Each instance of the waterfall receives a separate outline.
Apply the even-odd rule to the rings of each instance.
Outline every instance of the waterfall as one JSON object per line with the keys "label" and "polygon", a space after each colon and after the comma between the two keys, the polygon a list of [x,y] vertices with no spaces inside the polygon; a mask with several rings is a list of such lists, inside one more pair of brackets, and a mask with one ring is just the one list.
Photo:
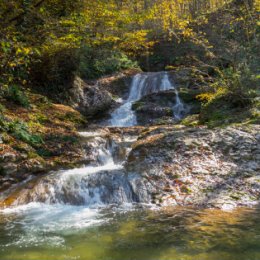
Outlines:
{"label": "waterfall", "polygon": [[[142,178],[138,174],[126,172],[124,164],[128,155],[131,150],[132,143],[136,141],[137,135],[115,134],[108,133],[106,130],[96,131],[79,133],[85,141],[86,155],[89,161],[89,165],[70,170],[64,170],[51,173],[32,182],[28,187],[21,190],[15,200],[14,205],[22,205],[28,203],[44,203],[44,205],[58,204],[69,205],[83,205],[89,207],[98,205],[120,204],[138,202],[147,202],[151,201],[149,190],[146,180]],[[174,117],[178,120],[182,118],[184,107],[177,90],[171,82],[167,72],[157,72],[155,73],[141,73],[133,77],[128,99],[117,109],[112,113],[111,118],[110,125],[115,126],[133,126],[137,124],[135,112],[132,109],[132,104],[143,97],[153,93],[172,90],[175,91],[175,104],[173,108]]]}
{"label": "waterfall", "polygon": [[185,114],[186,110],[183,103],[180,98],[179,95],[178,91],[176,90],[175,89],[176,97],[176,102],[173,108],[173,110],[174,116],[176,120],[180,120],[182,119],[184,114]]}
{"label": "waterfall", "polygon": [[185,108],[179,96],[178,90],[175,87],[170,81],[169,76],[167,72],[156,72],[152,73],[150,72],[148,73],[144,73],[138,74],[134,76],[131,84],[129,96],[127,100],[118,108],[112,112],[111,116],[111,120],[109,121],[109,125],[111,126],[126,127],[133,126],[137,125],[137,121],[135,113],[132,109],[133,103],[139,100],[145,96],[153,93],[157,93],[162,91],[175,90],[176,96],[176,103],[173,107],[173,114],[176,120],[180,120],[185,112]]}
{"label": "waterfall", "polygon": [[132,110],[132,106],[133,102],[139,100],[142,96],[143,87],[145,83],[147,76],[141,74],[137,74],[133,79],[131,84],[130,93],[128,98],[124,104],[114,111],[111,115],[110,125],[113,126],[120,126],[124,127],[133,126],[137,124],[136,116],[134,111]]}
{"label": "waterfall", "polygon": [[[137,202],[145,202],[149,201],[149,197],[146,193],[145,183],[140,176],[127,173],[124,166],[127,156],[131,150],[131,143],[135,142],[136,136],[129,138],[126,134],[118,135],[109,134],[104,130],[100,132],[96,131],[94,132],[82,132],[80,134],[85,141],[86,155],[89,159],[89,164],[80,168],[55,172],[41,178],[33,183],[33,188],[23,189],[19,194],[14,204],[19,205],[32,202],[38,202],[48,204],[57,204],[84,205],[90,207],[94,205],[98,205],[119,204]],[[128,98],[121,106],[112,113],[111,118],[110,125],[115,126],[133,126],[137,124],[136,114],[132,109],[132,104],[143,97],[153,93],[172,90],[175,91],[175,104],[173,108],[174,117],[178,120],[182,118],[184,110],[184,106],[179,96],[178,91],[171,82],[167,72],[157,72],[153,73],[143,73],[135,75],[133,78]]]}
{"label": "waterfall", "polygon": [[180,120],[183,118],[183,114],[187,111],[186,110],[184,106],[184,105],[179,96],[179,93],[176,87],[173,87],[169,79],[168,73],[164,73],[164,77],[163,78],[161,91],[165,91],[170,89],[174,89],[176,97],[175,104],[173,107],[173,111],[174,117],[176,120]]}
{"label": "waterfall", "polygon": [[[131,177],[130,181],[128,174],[125,171],[123,165],[130,150],[129,147],[136,139],[129,140],[128,136],[123,136],[122,139],[111,140],[111,137],[105,136],[98,136],[97,133],[91,133],[84,132],[82,136],[89,138],[87,146],[91,148],[90,154],[95,156],[93,164],[79,168],[55,172],[39,179],[33,186],[33,188],[23,189],[16,200],[15,205],[19,205],[34,202],[38,202],[48,204],[56,204],[83,205],[89,207],[113,204],[131,203],[139,200],[133,191],[132,182],[136,181]],[[125,150],[122,157],[122,149],[126,149]]]}

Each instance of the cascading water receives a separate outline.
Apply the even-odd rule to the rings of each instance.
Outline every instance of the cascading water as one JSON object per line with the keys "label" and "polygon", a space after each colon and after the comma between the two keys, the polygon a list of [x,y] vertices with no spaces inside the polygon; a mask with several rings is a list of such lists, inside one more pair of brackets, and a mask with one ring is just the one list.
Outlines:
{"label": "cascading water", "polygon": [[[152,202],[152,194],[157,191],[151,184],[148,179],[144,178],[137,173],[127,172],[124,166],[128,155],[131,150],[131,145],[136,141],[138,136],[131,134],[126,135],[124,131],[120,134],[111,135],[111,129],[108,131],[102,129],[100,134],[98,130],[80,133],[84,141],[83,147],[86,147],[86,156],[89,161],[89,165],[79,168],[55,172],[31,181],[21,188],[16,191],[12,198],[14,201],[11,208],[4,209],[4,214],[17,214],[24,217],[24,221],[21,225],[24,230],[22,235],[13,243],[16,245],[30,245],[34,242],[37,246],[49,242],[54,246],[58,246],[64,243],[63,235],[57,236],[57,232],[74,232],[94,224],[106,221],[106,217],[100,208],[106,208],[112,205],[119,205],[124,208],[134,204],[135,202],[148,203]],[[137,74],[133,79],[128,99],[117,109],[111,115],[112,119],[109,123],[110,126],[135,126],[137,122],[135,113],[132,109],[132,104],[147,95],[161,91],[176,90],[176,103],[173,109],[175,118],[177,119],[181,118],[184,108],[177,91],[171,83],[168,74],[163,72],[157,73],[149,73]],[[46,231],[48,231],[48,236],[44,235]],[[39,237],[39,233],[43,235]]]}
{"label": "cascading water", "polygon": [[[137,210],[144,203],[149,203],[157,198],[158,190],[164,189],[167,193],[170,187],[164,185],[161,177],[166,178],[160,173],[165,169],[168,173],[168,164],[162,164],[163,168],[151,176],[138,169],[131,173],[131,165],[124,166],[124,162],[136,163],[135,157],[139,155],[142,161],[142,153],[149,153],[149,149],[141,149],[139,154],[130,154],[132,144],[136,143],[141,127],[125,128],[105,128],[79,133],[82,137],[82,147],[85,147],[87,166],[70,170],[54,172],[30,181],[9,197],[7,203],[14,201],[11,207],[0,209],[0,259],[18,260],[23,259],[69,260],[76,259],[92,260],[111,259],[192,259],[227,259],[260,259],[259,248],[259,234],[253,230],[260,230],[259,211],[255,212],[250,218],[249,212],[240,210],[232,215],[220,214],[214,210],[200,211],[188,207],[182,212],[179,207],[172,209],[168,207],[158,211]],[[132,126],[138,124],[132,106],[134,102],[149,94],[164,91],[172,90],[173,102],[168,102],[173,109],[174,118],[179,121],[185,113],[185,107],[180,98],[177,90],[171,82],[167,73],[146,73],[136,75],[133,80],[129,97],[126,102],[113,113],[110,125],[123,126]],[[183,193],[187,196],[184,185],[189,178],[177,179],[169,174],[169,181],[174,184],[176,190],[184,188]],[[179,194],[174,190],[171,197],[178,201]],[[156,136],[156,145],[161,137],[160,130]],[[248,218],[252,227],[248,232]],[[149,156],[150,161],[160,157]],[[152,181],[156,178],[156,186]],[[236,239],[244,236],[244,240]],[[215,220],[220,224],[215,226]],[[165,154],[160,152],[160,156]],[[149,205],[153,209],[154,205]],[[131,207],[134,211],[130,212]]]}
{"label": "cascading water", "polygon": [[175,104],[173,107],[173,113],[176,120],[181,120],[186,111],[185,107],[179,96],[179,94],[177,88],[173,87],[170,81],[169,76],[165,71],[162,83],[163,89],[162,87],[161,91],[165,91],[170,89],[174,89],[176,97]]}
{"label": "cascading water", "polygon": [[[20,193],[15,203],[17,205],[33,202],[38,202],[50,204],[59,204],[82,205],[90,207],[111,204],[119,204],[131,202],[135,202],[137,199],[122,164],[126,158],[121,158],[121,162],[118,158],[116,151],[117,145],[108,138],[93,135],[95,136],[90,138],[88,146],[92,148],[91,153],[97,156],[93,166],[88,166],[51,174],[38,180],[33,188],[29,190],[25,189],[22,193]],[[114,157],[117,157],[117,162],[115,163]],[[127,156],[127,150],[124,155]]]}
{"label": "cascading water", "polygon": [[167,72],[157,72],[153,73],[146,73],[138,74],[133,78],[128,99],[118,108],[111,114],[111,119],[109,123],[112,126],[127,127],[136,125],[137,121],[135,113],[132,109],[133,103],[139,100],[143,97],[152,93],[154,93],[171,90],[175,90],[176,96],[176,103],[173,107],[173,113],[176,120],[180,120],[185,112],[185,108],[179,96],[178,90],[174,86],[170,81],[169,76]]}
{"label": "cascading water", "polygon": [[64,234],[73,233],[84,230],[88,227],[106,222],[109,220],[106,215],[106,211],[112,208],[116,205],[119,209],[130,209],[135,202],[149,202],[150,198],[138,175],[128,174],[125,170],[123,164],[131,149],[131,144],[136,141],[137,137],[131,135],[113,136],[107,132],[100,133],[97,131],[93,132],[80,132],[86,147],[86,156],[93,157],[91,165],[76,169],[54,172],[38,179],[30,181],[20,190],[16,191],[13,195],[14,202],[12,203],[12,207],[0,210],[0,217],[2,213],[7,216],[15,214],[26,218],[20,224],[22,228],[22,233],[12,242],[7,244],[7,246],[36,246],[49,244],[53,247],[58,247],[64,244]]}
{"label": "cascading water", "polygon": [[121,127],[133,126],[137,124],[135,112],[132,110],[132,106],[133,102],[138,100],[141,96],[141,92],[145,82],[146,78],[146,76],[142,76],[141,74],[137,74],[133,79],[130,90],[130,93],[128,98],[124,103],[124,104],[114,111],[111,115],[110,125],[113,126],[123,126]]}
{"label": "cascading water", "polygon": [[186,112],[186,109],[180,98],[177,89],[176,92],[176,103],[173,108],[173,110],[174,116],[176,120],[181,120]]}
{"label": "cascading water", "polygon": [[[149,201],[148,195],[136,187],[136,179],[139,186],[144,187],[145,183],[140,183],[140,178],[127,174],[123,166],[127,155],[131,149],[131,142],[124,147],[122,144],[127,137],[123,134],[120,140],[113,140],[105,134],[101,134],[97,132],[85,132],[80,135],[87,140],[88,151],[85,152],[91,155],[92,160],[90,165],[80,168],[50,174],[45,177],[41,178],[34,184],[32,189],[24,189],[17,198],[14,205],[19,205],[32,202],[38,202],[50,204],[57,204],[84,205],[90,207],[94,205],[104,205],[116,203],[119,204],[130,202],[140,201],[145,202]],[[172,90],[175,91],[175,104],[173,108],[174,117],[178,120],[182,118],[185,109],[177,90],[171,82],[167,72],[157,72],[153,73],[144,73],[135,75],[131,85],[129,96],[125,103],[113,112],[110,125],[115,126],[133,126],[137,124],[135,112],[132,109],[132,103],[139,100],[143,97],[153,93]],[[124,159],[119,153],[123,154]]]}

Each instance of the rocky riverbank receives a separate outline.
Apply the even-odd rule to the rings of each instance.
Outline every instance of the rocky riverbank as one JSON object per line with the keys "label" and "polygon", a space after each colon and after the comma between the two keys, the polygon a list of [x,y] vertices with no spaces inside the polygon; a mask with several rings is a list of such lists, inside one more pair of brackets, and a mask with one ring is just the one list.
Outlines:
{"label": "rocky riverbank", "polygon": [[128,158],[126,167],[128,172],[134,172],[139,174],[149,182],[149,186],[154,188],[150,190],[154,203],[162,205],[171,205],[213,207],[228,209],[240,206],[247,206],[259,204],[260,198],[260,127],[257,125],[249,125],[245,126],[235,126],[223,128],[209,129],[202,127],[189,128],[182,126],[159,126],[146,129],[140,136]]}
{"label": "rocky riverbank", "polygon": [[[225,128],[208,129],[207,127],[187,127],[180,125],[163,125],[150,127],[108,128],[92,128],[85,133],[81,133],[83,146],[85,150],[85,160],[94,166],[98,157],[97,148],[110,146],[115,163],[124,162],[120,170],[109,171],[103,170],[91,177],[81,179],[79,183],[71,184],[71,188],[78,185],[83,186],[87,185],[96,191],[102,188],[106,195],[103,199],[110,202],[124,201],[119,194],[126,192],[131,200],[138,202],[153,203],[159,206],[188,206],[204,208],[211,208],[232,209],[237,207],[254,206],[260,202],[260,127],[256,125],[232,126]],[[44,201],[48,196],[47,192],[54,185],[59,185],[53,174],[49,177],[40,178],[31,182],[19,191],[14,193],[3,202],[7,205],[11,203],[20,204],[36,201]],[[64,190],[59,188],[53,199],[81,204],[82,195],[72,191],[65,185]],[[97,136],[93,142],[91,136]],[[78,177],[71,179],[74,183]]]}
{"label": "rocky riverbank", "polygon": [[20,183],[29,178],[36,176],[40,176],[52,170],[60,168],[69,168],[74,167],[85,162],[85,154],[81,144],[81,139],[77,131],[78,127],[86,125],[86,121],[79,112],[68,106],[52,103],[42,95],[28,93],[30,104],[30,108],[26,109],[4,100],[2,104],[6,107],[0,121],[0,151],[0,191],[4,191],[12,186]]}

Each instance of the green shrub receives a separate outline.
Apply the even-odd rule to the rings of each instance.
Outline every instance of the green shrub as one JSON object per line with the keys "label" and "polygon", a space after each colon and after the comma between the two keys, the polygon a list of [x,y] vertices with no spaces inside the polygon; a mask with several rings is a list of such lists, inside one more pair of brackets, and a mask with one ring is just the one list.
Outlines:
{"label": "green shrub", "polygon": [[22,106],[29,109],[30,105],[27,95],[17,86],[15,85],[12,85],[7,88],[4,95],[5,98],[13,102],[18,105]]}
{"label": "green shrub", "polygon": [[6,121],[3,115],[0,114],[0,131],[5,131],[6,129],[6,122],[4,121]]}
{"label": "green shrub", "polygon": [[3,113],[5,109],[5,108],[1,103],[0,105],[0,113]]}
{"label": "green shrub", "polygon": [[39,156],[47,158],[50,157],[54,156],[54,153],[48,150],[43,148],[38,148],[40,149],[36,149],[38,150],[36,151]]}
{"label": "green shrub", "polygon": [[138,67],[136,62],[134,62],[131,60],[124,54],[118,51],[107,48],[101,48],[95,49],[86,47],[81,50],[80,55],[80,60],[79,67],[78,71],[80,76],[87,79],[93,79],[122,70],[130,68],[134,68]]}
{"label": "green shrub", "polygon": [[224,70],[221,76],[216,82],[215,85],[218,88],[222,88],[226,89],[228,101],[235,105],[244,107],[252,103],[257,94],[258,87],[259,81],[257,78],[247,65],[242,64],[235,68],[231,68]]}
{"label": "green shrub", "polygon": [[33,146],[38,146],[38,145],[43,143],[43,140],[41,136],[30,133],[30,132],[27,125],[23,122],[19,121],[14,121],[8,124],[8,132],[9,132],[14,136],[20,140]]}

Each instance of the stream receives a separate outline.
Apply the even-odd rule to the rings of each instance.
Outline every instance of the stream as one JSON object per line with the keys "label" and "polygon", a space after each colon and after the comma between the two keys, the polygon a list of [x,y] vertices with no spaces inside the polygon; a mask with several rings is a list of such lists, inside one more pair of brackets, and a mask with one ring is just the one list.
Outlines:
{"label": "stream", "polygon": [[[111,113],[111,117],[106,123],[106,129],[102,127],[91,130],[87,130],[79,133],[88,147],[86,153],[91,154],[94,159],[90,164],[71,170],[63,170],[51,173],[34,181],[21,189],[16,197],[12,208],[0,209],[0,260],[42,259],[69,260],[77,259],[90,260],[112,259],[137,260],[190,260],[260,260],[260,209],[239,209],[228,212],[212,209],[203,210],[177,207],[158,207],[152,203],[152,188],[148,182],[136,173],[128,172],[125,165],[132,146],[138,138],[138,133],[134,130],[138,125],[135,113],[132,109],[132,104],[148,94],[171,90],[175,91],[176,97],[172,109],[173,117],[177,120],[181,120],[186,109],[178,94],[178,90],[171,81],[166,72],[137,74],[132,81],[128,98],[117,108]],[[120,134],[114,132],[119,126],[121,130]]]}

